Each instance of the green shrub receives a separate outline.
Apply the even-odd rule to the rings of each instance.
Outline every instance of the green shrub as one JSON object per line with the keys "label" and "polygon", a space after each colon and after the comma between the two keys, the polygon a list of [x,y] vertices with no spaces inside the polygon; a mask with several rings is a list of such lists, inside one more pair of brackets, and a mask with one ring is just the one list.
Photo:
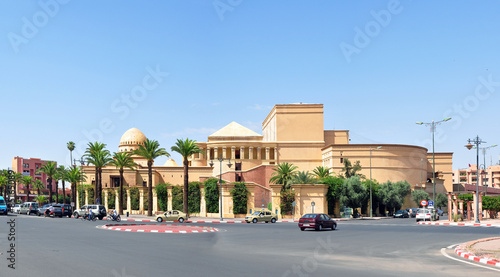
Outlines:
{"label": "green shrub", "polygon": [[198,213],[200,212],[201,194],[200,188],[201,182],[193,181],[195,182],[190,182],[188,188],[189,192],[188,199],[188,209],[189,213]]}
{"label": "green shrub", "polygon": [[172,209],[174,210],[178,210],[182,211],[183,209],[183,191],[181,187],[182,186],[173,186],[172,191]]}
{"label": "green shrub", "polygon": [[169,184],[163,183],[156,185],[155,189],[157,196],[159,208],[160,211],[167,211],[168,207],[168,191],[167,186],[171,185]]}
{"label": "green shrub", "polygon": [[233,214],[246,214],[247,212],[247,201],[249,192],[245,185],[245,183],[241,182],[237,182],[231,191],[231,193],[233,201]]}
{"label": "green shrub", "polygon": [[134,187],[129,190],[131,203],[131,209],[134,210],[139,210],[140,205],[139,200],[140,194],[139,196],[139,191],[137,187]]}
{"label": "green shrub", "polygon": [[205,187],[205,198],[207,213],[219,213],[219,190],[218,183],[219,179],[213,178],[209,178],[211,179],[207,179],[204,183]]}
{"label": "green shrub", "polygon": [[111,191],[108,191],[107,200],[108,198],[108,205],[107,209],[115,209],[116,195],[114,191],[113,190],[109,190]]}

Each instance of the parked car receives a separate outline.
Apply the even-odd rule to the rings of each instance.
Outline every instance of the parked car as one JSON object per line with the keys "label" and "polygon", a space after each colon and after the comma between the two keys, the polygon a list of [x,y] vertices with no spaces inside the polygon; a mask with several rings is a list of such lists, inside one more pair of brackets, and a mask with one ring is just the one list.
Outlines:
{"label": "parked car", "polygon": [[248,223],[253,222],[253,223],[262,222],[268,223],[269,222],[274,223],[277,221],[278,217],[276,214],[271,211],[266,209],[263,209],[259,211],[256,211],[252,214],[248,216],[245,217],[245,221]]}
{"label": "parked car", "polygon": [[98,205],[94,204],[96,205],[84,205],[81,209],[73,211],[73,216],[76,218],[78,218],[85,215],[87,212],[87,208],[90,208],[95,216],[101,220],[107,215],[105,206],[103,205]]}
{"label": "parked car", "polygon": [[[421,208],[423,209],[419,209],[418,213],[417,211],[416,220],[417,222],[421,220],[427,221],[426,220],[432,221],[432,210],[430,209]],[[439,220],[439,215],[436,215],[436,220]]]}
{"label": "parked car", "polygon": [[53,204],[44,204],[43,206],[38,208],[37,211],[37,216],[40,216],[45,214],[45,211]]}
{"label": "parked car", "polygon": [[22,204],[19,211],[19,214],[26,214],[28,215],[33,214],[37,214],[38,208],[39,207],[38,203],[34,202],[26,202]]}
{"label": "parked car", "polygon": [[437,208],[436,210],[438,215],[440,216],[444,216],[444,211],[440,210],[442,209]]}
{"label": "parked car", "polygon": [[15,204],[15,205],[11,207],[11,212],[14,213],[19,214],[19,209],[20,211],[21,204]]}
{"label": "parked car", "polygon": [[8,213],[8,209],[7,204],[5,200],[1,195],[0,198],[0,214],[2,214],[7,215]]}
{"label": "parked car", "polygon": [[172,210],[156,216],[156,218],[155,218],[157,222],[170,221],[177,221],[181,223],[182,223],[187,219],[187,215],[184,213],[180,211],[176,210]]}
{"label": "parked car", "polygon": [[329,217],[328,215],[320,213],[312,213],[310,214],[306,214],[299,219],[298,227],[299,227],[301,231],[303,231],[307,228],[312,228],[319,231],[326,228],[331,228],[329,229],[334,230],[338,227],[336,221]]}
{"label": "parked car", "polygon": [[66,216],[70,218],[72,216],[73,212],[72,206],[69,204],[60,204],[62,207],[62,216]]}
{"label": "parked car", "polygon": [[44,215],[47,217],[56,217],[56,216],[61,218],[62,216],[62,205],[58,204],[52,204],[45,210]]}
{"label": "parked car", "polygon": [[409,218],[409,213],[405,210],[399,210],[392,216],[395,218]]}

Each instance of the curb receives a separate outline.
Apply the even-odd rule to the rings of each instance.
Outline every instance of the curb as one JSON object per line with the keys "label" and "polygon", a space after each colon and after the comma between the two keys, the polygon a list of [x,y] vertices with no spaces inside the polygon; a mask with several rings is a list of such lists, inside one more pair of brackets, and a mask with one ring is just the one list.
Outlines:
{"label": "curb", "polygon": [[481,227],[500,227],[500,226],[491,224],[471,223],[453,223],[445,222],[441,223],[437,222],[417,222],[418,225],[433,225],[452,226],[462,226]]}
{"label": "curb", "polygon": [[[131,229],[116,227],[119,226],[139,226],[142,224],[114,224],[112,225],[108,225],[96,226],[96,228],[98,228],[117,231],[136,232],[153,233],[179,233],[183,234],[190,233],[203,233],[218,232],[219,230],[220,229],[210,227],[206,227],[210,229],[206,230],[147,230],[139,229],[135,230]],[[192,226],[181,225],[181,226],[191,228]]]}
{"label": "curb", "polygon": [[496,267],[500,267],[500,262],[493,259],[479,257],[472,254],[468,252],[463,251],[462,249],[465,245],[466,244],[461,244],[455,248],[455,253],[460,256],[466,259],[485,264],[490,265],[492,265]]}

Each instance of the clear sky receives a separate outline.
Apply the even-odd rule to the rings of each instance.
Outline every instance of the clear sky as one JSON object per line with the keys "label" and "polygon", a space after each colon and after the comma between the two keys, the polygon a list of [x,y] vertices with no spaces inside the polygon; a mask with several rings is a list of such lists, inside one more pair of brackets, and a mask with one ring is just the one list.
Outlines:
{"label": "clear sky", "polygon": [[[234,121],[260,133],[262,122],[274,104],[298,103],[324,103],[324,129],[350,130],[351,143],[392,143],[425,146],[432,152],[431,135],[428,127],[416,125],[416,121],[430,122],[450,117],[454,119],[437,126],[435,152],[454,152],[453,169],[475,164],[476,153],[463,148],[468,139],[477,135],[486,142],[482,147],[500,143],[499,110],[500,98],[500,1],[323,1],[263,0],[103,1],[51,0],[31,1],[5,0],[0,2],[0,76],[1,104],[0,168],[10,167],[14,156],[43,158],[69,166],[68,140],[78,144],[75,156],[79,157],[88,142],[98,140],[106,144],[111,153],[117,151],[120,138],[127,129],[136,127],[169,151],[177,138],[187,138],[205,142],[208,135]],[[499,162],[500,146],[487,151],[487,164]],[[160,158],[155,162],[162,165],[167,158]],[[179,165],[180,156],[172,155]]]}

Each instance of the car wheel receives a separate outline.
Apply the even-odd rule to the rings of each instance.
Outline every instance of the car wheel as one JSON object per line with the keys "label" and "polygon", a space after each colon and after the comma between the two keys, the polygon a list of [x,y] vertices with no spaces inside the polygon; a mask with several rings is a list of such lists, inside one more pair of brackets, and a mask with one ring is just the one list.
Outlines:
{"label": "car wheel", "polygon": [[337,225],[335,224],[333,224],[331,230],[333,230],[331,231],[336,230]]}
{"label": "car wheel", "polygon": [[103,216],[99,216],[99,220],[102,220],[103,218]]}
{"label": "car wheel", "polygon": [[184,218],[179,218],[178,222],[179,221],[181,223],[185,222],[184,221]]}
{"label": "car wheel", "polygon": [[157,222],[161,223],[163,220],[161,217],[158,217],[157,220]]}
{"label": "car wheel", "polygon": [[271,220],[271,223],[275,223],[276,221],[275,217],[274,219],[273,217]]}
{"label": "car wheel", "polygon": [[253,223],[257,223],[258,221],[255,217],[252,221]]}
{"label": "car wheel", "polygon": [[303,231],[306,229],[302,227],[301,226],[300,230]]}
{"label": "car wheel", "polygon": [[317,228],[318,231],[322,231],[323,227],[321,223]]}
{"label": "car wheel", "polygon": [[265,223],[269,223],[269,221],[265,221]]}
{"label": "car wheel", "polygon": [[121,218],[119,214],[116,219],[117,222],[120,222],[121,220]]}
{"label": "car wheel", "polygon": [[75,219],[78,219],[80,217],[78,213],[76,211],[73,215]]}

